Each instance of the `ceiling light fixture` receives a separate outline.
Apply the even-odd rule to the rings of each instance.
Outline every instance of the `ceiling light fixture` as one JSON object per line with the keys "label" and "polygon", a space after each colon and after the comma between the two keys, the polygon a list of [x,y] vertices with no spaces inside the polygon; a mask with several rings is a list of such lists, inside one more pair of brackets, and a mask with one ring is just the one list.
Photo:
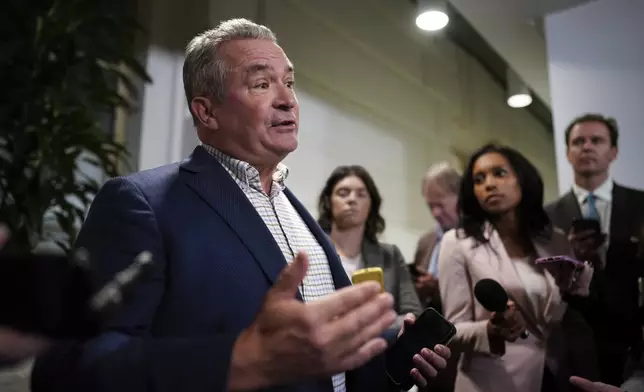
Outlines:
{"label": "ceiling light fixture", "polygon": [[508,68],[507,71],[507,105],[513,108],[523,108],[529,106],[533,101],[531,93],[528,87],[512,69]]}
{"label": "ceiling light fixture", "polygon": [[437,0],[418,0],[418,14],[415,21],[418,28],[425,31],[437,31],[446,27],[449,22],[449,17],[447,13],[447,7],[445,1]]}

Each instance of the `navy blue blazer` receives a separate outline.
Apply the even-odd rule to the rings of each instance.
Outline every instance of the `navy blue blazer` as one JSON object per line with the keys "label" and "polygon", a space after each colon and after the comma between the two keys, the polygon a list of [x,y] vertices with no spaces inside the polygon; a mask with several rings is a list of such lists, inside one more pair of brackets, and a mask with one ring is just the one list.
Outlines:
{"label": "navy blue blazer", "polygon": [[[152,252],[154,267],[137,286],[121,311],[112,318],[101,335],[87,342],[63,342],[37,360],[32,375],[33,392],[51,391],[162,392],[210,392],[226,390],[228,369],[233,345],[239,333],[251,324],[259,310],[264,296],[286,265],[286,260],[265,224],[235,182],[220,164],[201,147],[197,147],[189,158],[184,161],[110,180],[101,189],[94,201],[75,245],[88,249],[95,268],[98,283],[106,282],[115,274],[129,265],[137,254],[145,250]],[[337,290],[350,284],[333,246],[316,222],[288,189],[285,193],[325,251]],[[388,387],[382,355],[360,369],[347,373],[348,392],[383,390]],[[325,379],[270,389],[270,391],[308,392],[332,392],[331,379]]]}

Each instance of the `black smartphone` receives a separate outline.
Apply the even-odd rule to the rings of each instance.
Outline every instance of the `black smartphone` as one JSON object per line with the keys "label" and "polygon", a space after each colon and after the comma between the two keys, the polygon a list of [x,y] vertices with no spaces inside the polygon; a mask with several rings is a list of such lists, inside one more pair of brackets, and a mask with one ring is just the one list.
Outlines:
{"label": "black smartphone", "polygon": [[409,390],[415,385],[410,373],[415,366],[413,359],[414,355],[418,353],[424,348],[434,349],[437,344],[447,345],[456,333],[455,326],[438,313],[435,309],[430,307],[425,310],[411,327],[406,328],[404,332],[389,349],[386,354],[386,358],[387,372],[392,381],[403,390]]}
{"label": "black smartphone", "polygon": [[598,234],[601,234],[601,226],[599,220],[593,219],[587,219],[575,219],[572,223],[572,227],[574,232],[589,231],[593,231]]}

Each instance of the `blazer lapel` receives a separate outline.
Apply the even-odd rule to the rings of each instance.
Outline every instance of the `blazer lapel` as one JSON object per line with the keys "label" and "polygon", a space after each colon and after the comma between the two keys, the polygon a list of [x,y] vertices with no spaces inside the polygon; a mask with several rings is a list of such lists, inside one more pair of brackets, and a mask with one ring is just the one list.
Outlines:
{"label": "blazer lapel", "polygon": [[510,298],[521,311],[523,315],[527,316],[527,322],[533,326],[538,325],[536,318],[537,313],[525,290],[524,285],[517,273],[513,262],[510,258],[497,232],[490,227],[489,229],[489,243],[491,253],[489,258],[498,260],[497,271],[498,269],[499,282],[506,290]]}
{"label": "blazer lapel", "polygon": [[306,209],[293,194],[288,188],[285,190],[285,194],[318,242],[322,247],[327,257],[336,290],[347,286],[351,285],[351,282],[347,275],[341,262],[340,258],[328,236],[322,229],[314,218],[310,215]]}
{"label": "blazer lapel", "polygon": [[565,220],[565,227],[559,227],[566,232],[569,232],[572,226],[572,221],[583,218],[579,203],[576,196],[571,189],[562,199],[562,205],[563,211],[561,211],[563,217],[571,217]]}
{"label": "blazer lapel", "polygon": [[189,158],[181,164],[181,169],[185,171],[185,182],[191,188],[226,222],[250,251],[270,282],[274,283],[287,263],[281,251],[263,220],[235,181],[216,159],[201,147],[197,147]]}

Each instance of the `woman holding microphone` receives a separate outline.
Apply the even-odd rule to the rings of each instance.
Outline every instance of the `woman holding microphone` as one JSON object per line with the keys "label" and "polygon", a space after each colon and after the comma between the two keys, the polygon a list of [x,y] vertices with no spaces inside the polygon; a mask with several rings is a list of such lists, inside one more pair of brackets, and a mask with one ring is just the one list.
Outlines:
{"label": "woman holding microphone", "polygon": [[[455,385],[455,392],[558,392],[570,390],[569,377],[574,374],[593,379],[597,368],[593,348],[592,333],[579,314],[568,308],[562,297],[563,293],[586,296],[593,269],[587,264],[573,273],[573,264],[565,262],[538,264],[534,260],[544,257],[571,254],[566,237],[553,228],[543,207],[543,183],[537,170],[522,154],[508,147],[489,145],[477,151],[472,157],[463,176],[459,197],[461,220],[458,228],[444,235],[439,258],[439,282],[445,317],[455,324],[458,332],[452,342],[453,351],[462,353]],[[492,279],[501,285],[510,298],[506,312],[496,314],[485,309],[475,298],[474,287],[481,279]]]}

